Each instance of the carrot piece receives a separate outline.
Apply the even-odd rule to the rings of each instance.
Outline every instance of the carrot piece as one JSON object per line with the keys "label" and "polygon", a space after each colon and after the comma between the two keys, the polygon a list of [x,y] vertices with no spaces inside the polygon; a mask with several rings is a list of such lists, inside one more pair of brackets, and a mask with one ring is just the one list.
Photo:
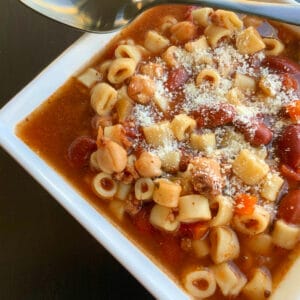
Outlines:
{"label": "carrot piece", "polygon": [[300,100],[296,100],[294,101],[288,105],[287,104],[286,110],[290,118],[293,122],[296,122],[300,120]]}
{"label": "carrot piece", "polygon": [[179,236],[182,237],[186,237],[191,238],[195,240],[200,239],[208,232],[209,226],[207,222],[195,222],[197,223],[185,224],[181,224],[179,231]]}
{"label": "carrot piece", "polygon": [[191,224],[191,228],[193,239],[196,240],[201,239],[208,231],[209,227],[208,223],[198,222],[197,223]]}
{"label": "carrot piece", "polygon": [[254,209],[258,199],[257,198],[256,196],[247,194],[239,194],[235,199],[235,213],[241,215],[249,215],[253,213]]}

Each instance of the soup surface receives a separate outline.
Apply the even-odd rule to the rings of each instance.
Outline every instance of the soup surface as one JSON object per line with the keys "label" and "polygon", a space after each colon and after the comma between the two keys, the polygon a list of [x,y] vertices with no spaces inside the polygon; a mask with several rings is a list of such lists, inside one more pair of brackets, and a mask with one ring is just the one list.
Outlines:
{"label": "soup surface", "polygon": [[267,299],[299,252],[300,226],[300,124],[300,87],[299,42],[291,32],[259,19],[221,10],[171,5],[154,8],[146,12],[113,40],[95,64],[78,76],[71,79],[16,128],[19,137],[78,189],[83,196],[161,267],[193,297],[212,299]]}

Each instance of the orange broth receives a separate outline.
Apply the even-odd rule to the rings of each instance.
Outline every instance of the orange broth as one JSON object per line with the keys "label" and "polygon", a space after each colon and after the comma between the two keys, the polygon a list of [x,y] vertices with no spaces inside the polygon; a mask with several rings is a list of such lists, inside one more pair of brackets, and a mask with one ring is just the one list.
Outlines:
{"label": "orange broth", "polygon": [[[93,192],[90,185],[91,179],[95,174],[87,167],[75,169],[67,162],[66,156],[69,146],[76,137],[84,135],[96,138],[96,132],[91,127],[91,119],[95,115],[90,105],[90,91],[75,79],[71,78],[43,104],[18,125],[16,131],[18,136],[34,151],[78,190],[81,195],[128,238],[180,285],[182,276],[186,269],[203,264],[209,264],[209,259],[200,259],[180,249],[178,238],[167,235],[157,230],[149,229],[145,223],[146,215],[141,214],[138,219],[127,216],[121,221],[114,216],[109,209],[106,201],[99,199]],[[164,15],[173,15],[179,20],[185,19],[187,10],[186,6],[162,6],[147,11],[127,28],[121,32],[120,36],[109,45],[94,65],[98,65],[106,59],[111,57],[116,47],[117,40],[131,38],[137,43],[142,44],[146,31],[158,27]],[[290,252],[279,248],[274,251],[271,257],[258,256],[242,248],[242,252],[235,262],[248,277],[251,272],[247,266],[252,263],[256,266],[264,265],[269,268],[275,279],[274,286],[278,283],[294,259],[286,258]],[[218,290],[210,299],[226,299]],[[295,41],[292,40],[290,49],[287,45],[287,51],[293,53]],[[245,237],[238,235],[242,246]],[[243,295],[238,297],[243,300]]]}

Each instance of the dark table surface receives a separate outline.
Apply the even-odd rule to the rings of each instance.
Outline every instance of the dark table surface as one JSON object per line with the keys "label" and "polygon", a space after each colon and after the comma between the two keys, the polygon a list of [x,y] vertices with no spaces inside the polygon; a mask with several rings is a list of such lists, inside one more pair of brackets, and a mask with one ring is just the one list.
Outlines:
{"label": "dark table surface", "polygon": [[[40,186],[6,153],[0,148],[0,299],[127,299],[152,299],[148,292],[84,229]],[[75,40],[80,37],[82,33],[49,20],[33,12],[15,0],[0,0],[0,108],[35,76]]]}

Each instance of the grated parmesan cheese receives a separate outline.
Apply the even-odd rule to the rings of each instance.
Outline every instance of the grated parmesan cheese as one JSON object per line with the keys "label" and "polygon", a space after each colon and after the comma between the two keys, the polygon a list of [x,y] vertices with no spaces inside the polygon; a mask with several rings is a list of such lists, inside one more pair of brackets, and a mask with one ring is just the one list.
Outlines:
{"label": "grated parmesan cheese", "polygon": [[136,104],[133,109],[133,115],[137,125],[140,126],[149,126],[154,124],[155,122],[154,116],[153,109],[150,105],[146,106],[141,104]]}
{"label": "grated parmesan cheese", "polygon": [[[235,105],[235,115],[232,124],[242,124],[248,129],[250,134],[254,134],[256,129],[253,123],[259,115],[267,115],[275,139],[288,123],[288,120],[278,120],[277,116],[281,108],[298,98],[293,90],[288,90],[283,87],[281,76],[266,67],[256,67],[257,62],[262,62],[265,58],[265,53],[261,51],[251,56],[240,54],[230,42],[224,42],[214,49],[201,49],[190,52],[181,47],[177,46],[175,50],[175,57],[179,67],[184,67],[190,77],[188,81],[181,86],[180,91],[169,91],[165,85],[168,79],[167,71],[161,78],[155,78],[155,96],[152,103],[146,106],[139,104],[134,104],[133,113],[137,126],[150,126],[160,121],[171,120],[174,114],[181,113],[191,114],[199,110],[199,107],[204,106],[210,109],[217,109],[221,105],[228,102],[226,95],[233,87],[233,77],[236,72],[253,78],[257,82],[263,78],[265,87],[271,92],[268,96],[259,85],[256,91],[241,91],[243,97]],[[273,147],[267,148],[263,146],[254,148],[247,142],[242,134],[236,132],[234,126],[224,126],[211,129],[201,128],[198,134],[211,133],[215,134],[217,150],[205,152],[192,148],[188,140],[179,143],[175,138],[168,139],[158,147],[149,146],[142,138],[133,147],[142,147],[146,150],[156,155],[163,161],[171,153],[183,151],[192,158],[205,156],[219,162],[224,180],[223,194],[233,198],[239,193],[251,193],[259,198],[259,203],[274,217],[276,213],[274,204],[266,203],[259,196],[260,185],[250,186],[246,184],[232,173],[232,163],[243,148],[247,149],[266,161],[274,173],[278,165],[278,158]],[[203,81],[198,87],[195,82],[200,71],[207,68],[216,69],[220,75],[220,81],[218,86],[213,86],[209,81]],[[166,70],[166,64],[161,58],[157,57],[152,60],[159,64]]]}

